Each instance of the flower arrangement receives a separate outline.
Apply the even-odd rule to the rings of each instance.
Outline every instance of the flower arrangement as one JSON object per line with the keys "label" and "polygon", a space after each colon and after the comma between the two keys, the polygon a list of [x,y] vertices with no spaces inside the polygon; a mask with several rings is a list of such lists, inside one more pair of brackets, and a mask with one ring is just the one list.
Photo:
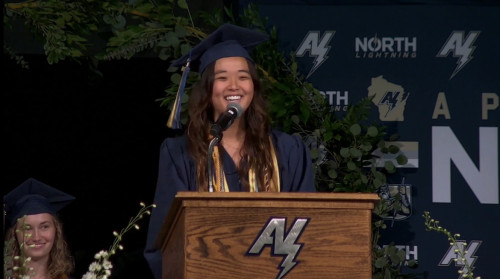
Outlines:
{"label": "flower arrangement", "polygon": [[111,272],[113,267],[110,257],[116,254],[117,250],[122,250],[125,248],[120,244],[124,235],[133,228],[139,230],[140,228],[137,222],[142,219],[144,214],[151,215],[150,208],[156,207],[156,204],[147,205],[142,202],[140,204],[141,208],[137,214],[137,215],[130,219],[128,225],[119,232],[115,231],[114,230],[113,234],[115,238],[113,243],[108,250],[102,250],[96,253],[94,257],[96,261],[92,262],[89,266],[88,271],[83,275],[82,279],[107,279],[111,276]]}
{"label": "flower arrangement", "polygon": [[464,248],[468,245],[466,242],[456,240],[460,237],[460,234],[453,234],[446,229],[439,225],[439,221],[431,218],[429,211],[424,211],[423,218],[424,216],[426,229],[428,231],[435,231],[440,232],[446,235],[448,239],[450,246],[454,247],[454,251],[457,257],[453,259],[456,262],[460,262],[464,266],[463,270],[459,270],[458,272],[462,277],[460,278],[477,279],[481,279],[481,276],[475,277],[472,271],[473,269],[467,259],[466,255],[468,251]]}

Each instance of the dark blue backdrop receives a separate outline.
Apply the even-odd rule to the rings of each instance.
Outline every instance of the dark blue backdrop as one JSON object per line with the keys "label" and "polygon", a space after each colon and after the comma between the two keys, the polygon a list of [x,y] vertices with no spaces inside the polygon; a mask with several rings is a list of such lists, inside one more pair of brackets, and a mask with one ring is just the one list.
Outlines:
{"label": "dark blue backdrop", "polygon": [[[397,176],[391,177],[390,186],[403,185],[409,203],[405,211],[398,214],[394,222],[388,220],[389,229],[384,233],[385,244],[393,241],[407,251],[407,259],[417,259],[420,267],[415,271],[427,273],[429,278],[460,278],[457,272],[462,267],[451,260],[448,241],[443,234],[426,231],[422,214],[427,211],[452,233],[461,233],[461,238],[469,243],[469,262],[476,268],[475,273],[483,278],[497,278],[500,246],[497,235],[500,228],[498,130],[500,119],[499,97],[500,87],[500,33],[499,6],[408,6],[284,5],[259,3],[260,14],[268,19],[268,23],[277,27],[281,47],[286,52],[293,52],[302,72],[330,101],[341,113],[345,106],[367,96],[375,95],[372,116],[400,135],[402,149],[410,159],[409,164],[400,168]],[[392,187],[392,192],[402,188]]]}

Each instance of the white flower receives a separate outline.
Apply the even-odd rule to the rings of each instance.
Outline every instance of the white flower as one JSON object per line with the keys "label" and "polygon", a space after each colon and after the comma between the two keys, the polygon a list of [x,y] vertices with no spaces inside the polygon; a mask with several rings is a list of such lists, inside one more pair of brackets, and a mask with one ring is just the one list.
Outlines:
{"label": "white flower", "polygon": [[145,206],[145,204],[141,203],[142,207],[137,216],[131,219],[128,225],[119,233],[117,231],[113,231],[113,235],[115,236],[115,240],[113,244],[109,250],[101,250],[100,252],[96,253],[94,257],[97,261],[93,262],[89,265],[89,271],[83,275],[82,279],[108,279],[111,275],[111,271],[113,267],[112,262],[108,259],[115,254],[117,248],[123,251],[123,247],[120,243],[124,234],[130,229],[134,226],[138,231],[140,228],[135,222],[141,217],[144,212],[150,214],[148,209],[151,207],[155,207],[155,205]]}
{"label": "white flower", "polygon": [[108,252],[104,250],[102,250],[95,255],[95,259],[106,258],[108,256]]}
{"label": "white flower", "polygon": [[107,269],[112,269],[112,267],[113,267],[111,262],[107,260],[104,260],[102,264],[102,266],[105,268],[103,269],[109,270]]}
{"label": "white flower", "polygon": [[96,262],[92,262],[89,267],[89,271],[99,271],[101,268],[101,266]]}
{"label": "white flower", "polygon": [[91,272],[87,272],[87,273],[83,275],[82,279],[97,279],[97,278],[96,274],[95,274]]}

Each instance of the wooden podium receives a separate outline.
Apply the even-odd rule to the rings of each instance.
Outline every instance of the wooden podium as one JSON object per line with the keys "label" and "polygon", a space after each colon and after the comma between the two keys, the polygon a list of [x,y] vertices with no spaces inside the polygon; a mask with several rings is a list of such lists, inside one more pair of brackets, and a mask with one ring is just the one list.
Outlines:
{"label": "wooden podium", "polygon": [[379,198],[376,194],[366,193],[260,193],[238,192],[217,193],[179,192],[164,223],[157,242],[161,247],[163,257],[162,264],[163,279],[246,279],[250,278],[267,279],[283,278],[340,279],[345,278],[368,279],[372,278],[371,246],[371,212]]}

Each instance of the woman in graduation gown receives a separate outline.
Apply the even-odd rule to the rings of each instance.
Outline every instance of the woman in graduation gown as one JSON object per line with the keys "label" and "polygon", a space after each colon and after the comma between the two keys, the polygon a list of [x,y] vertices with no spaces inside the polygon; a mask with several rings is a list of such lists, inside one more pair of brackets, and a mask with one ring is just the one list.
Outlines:
{"label": "woman in graduation gown", "polygon": [[8,228],[5,235],[6,241],[4,265],[4,278],[57,279],[71,279],[70,275],[74,270],[74,261],[64,236],[62,223],[56,213],[76,198],[37,180],[30,178],[4,196],[5,215]]}
{"label": "woman in graduation gown", "polygon": [[[145,256],[156,279],[161,278],[161,253],[155,246],[155,241],[177,191],[196,191],[209,192],[216,191],[285,192],[315,192],[313,173],[308,149],[299,137],[271,129],[266,106],[256,69],[249,52],[253,47],[267,39],[267,35],[230,24],[224,24],[196,46],[188,54],[173,62],[174,66],[185,66],[184,74],[191,68],[201,73],[201,79],[193,89],[189,97],[189,123],[183,136],[165,139],[161,146],[157,184],[154,202],[157,206],[152,212],[149,225]],[[212,159],[213,165],[207,164],[209,155]],[[182,96],[177,96],[177,103]]]}

